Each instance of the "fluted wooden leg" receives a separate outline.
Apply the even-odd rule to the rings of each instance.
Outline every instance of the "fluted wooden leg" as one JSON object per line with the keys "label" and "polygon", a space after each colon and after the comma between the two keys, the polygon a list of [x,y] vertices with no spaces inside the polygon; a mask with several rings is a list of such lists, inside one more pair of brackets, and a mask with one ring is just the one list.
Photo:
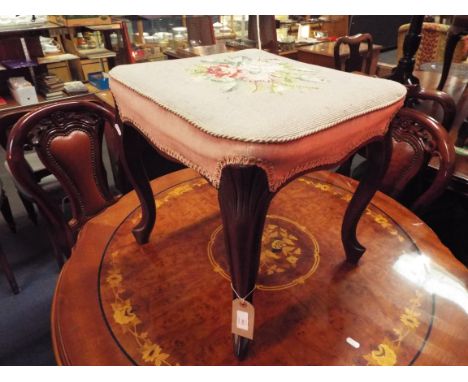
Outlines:
{"label": "fluted wooden leg", "polygon": [[[222,172],[218,196],[223,224],[226,251],[230,268],[232,284],[240,297],[247,296],[255,286],[259,266],[261,246],[261,240],[267,211],[271,200],[274,194],[269,191],[267,177],[263,169],[256,166],[226,166]],[[234,353],[240,360],[247,355],[249,339],[234,335]],[[245,300],[253,302],[253,293]],[[233,298],[237,297],[233,293]]]}
{"label": "fluted wooden leg", "polygon": [[370,143],[367,147],[368,151],[367,158],[369,164],[368,168],[354,194],[345,213],[343,221],[341,235],[347,261],[356,265],[365,251],[365,247],[362,246],[357,239],[356,234],[357,225],[362,215],[378,188],[387,170],[391,156],[392,150],[391,131],[390,128],[385,137],[381,140]]}
{"label": "fluted wooden leg", "polygon": [[122,123],[123,146],[127,176],[138,196],[141,204],[142,212],[142,217],[139,223],[132,230],[134,236],[139,244],[147,243],[150,235],[155,223],[156,215],[156,208],[152,190],[141,158],[141,154],[143,147],[142,143],[144,139],[133,126],[127,123]]}

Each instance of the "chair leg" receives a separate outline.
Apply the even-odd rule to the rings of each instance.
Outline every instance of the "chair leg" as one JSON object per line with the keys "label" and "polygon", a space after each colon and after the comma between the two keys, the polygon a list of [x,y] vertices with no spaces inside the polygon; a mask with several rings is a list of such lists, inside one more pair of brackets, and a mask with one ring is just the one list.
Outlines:
{"label": "chair leg", "polygon": [[336,171],[336,173],[349,177],[351,176],[352,160],[353,162],[354,155],[349,158],[343,163],[342,163]]}
{"label": "chair leg", "polygon": [[68,258],[69,256],[69,252],[64,250],[62,250],[63,245],[54,232],[49,222],[47,222],[46,227],[50,242],[51,242],[56,260],[59,268],[61,270],[65,262],[64,257]]}
{"label": "chair leg", "polygon": [[4,272],[9,283],[12,291],[14,294],[18,294],[20,291],[14,275],[7,260],[2,248],[0,247],[0,265],[3,271]]}
{"label": "chair leg", "polygon": [[0,210],[5,220],[9,227],[12,232],[16,233],[16,226],[12,213],[10,205],[9,200],[4,191],[5,190],[1,190],[0,199]]}
{"label": "chair leg", "polygon": [[468,119],[465,119],[465,120],[460,127],[458,132],[457,139],[455,143],[455,146],[460,147],[464,147],[465,143],[468,139]]}
{"label": "chair leg", "polygon": [[347,261],[352,264],[357,264],[359,260],[365,251],[365,247],[362,246],[357,239],[356,234],[357,225],[362,215],[378,188],[388,168],[392,152],[391,129],[389,129],[383,140],[371,142],[368,146],[367,160],[369,165],[352,198],[345,213],[343,221],[341,235]]}
{"label": "chair leg", "polygon": [[[269,191],[267,177],[263,169],[256,166],[225,166],[222,171],[218,195],[219,204],[222,218],[226,251],[229,263],[232,283],[234,289],[240,297],[249,296],[244,299],[252,303],[254,289],[259,267],[261,247],[261,240],[266,216],[269,205],[274,193]],[[243,359],[247,353],[250,340],[241,336],[233,335],[234,353],[239,359]],[[234,300],[237,295],[233,294]]]}
{"label": "chair leg", "polygon": [[448,33],[447,38],[444,56],[443,68],[439,84],[438,85],[437,90],[441,90],[444,88],[450,69],[454,53],[456,46],[459,41],[461,37],[461,33],[455,33],[450,29]]}
{"label": "chair leg", "polygon": [[29,218],[36,226],[38,224],[38,220],[36,210],[35,212],[34,204],[29,200],[19,191],[18,190],[18,194],[25,208]]}

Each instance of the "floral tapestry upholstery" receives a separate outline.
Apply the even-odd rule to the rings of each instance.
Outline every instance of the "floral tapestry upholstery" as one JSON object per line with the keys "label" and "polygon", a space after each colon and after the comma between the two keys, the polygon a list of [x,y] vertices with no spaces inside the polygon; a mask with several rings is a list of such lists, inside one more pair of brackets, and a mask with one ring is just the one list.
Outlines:
{"label": "floral tapestry upholstery", "polygon": [[335,164],[366,142],[385,134],[391,119],[401,107],[406,93],[406,88],[397,82],[349,73],[303,63],[254,49],[176,60],[117,66],[110,73],[110,85],[122,121],[132,124],[158,149],[202,174],[218,188],[222,169],[228,165],[256,165],[264,169],[267,175],[270,189],[274,191],[298,173],[321,166]]}
{"label": "floral tapestry upholstery", "polygon": [[[437,62],[442,63],[444,60],[444,55],[447,38],[447,34],[450,26],[444,24],[423,22],[420,46],[415,56],[415,70],[420,70],[420,66],[425,63],[432,62]],[[397,48],[397,61],[403,56],[403,45],[405,37],[409,29],[410,23],[399,26]],[[457,44],[452,61],[452,62],[457,63],[464,61],[466,59],[464,49],[464,42],[468,37],[466,36]]]}

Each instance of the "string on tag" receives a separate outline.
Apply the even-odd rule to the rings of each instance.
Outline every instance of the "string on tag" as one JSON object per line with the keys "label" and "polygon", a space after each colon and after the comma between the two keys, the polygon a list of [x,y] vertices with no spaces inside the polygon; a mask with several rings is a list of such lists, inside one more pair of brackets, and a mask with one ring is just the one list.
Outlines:
{"label": "string on tag", "polygon": [[254,285],[254,286],[250,292],[246,295],[243,298],[239,296],[239,295],[233,286],[232,282],[231,284],[231,288],[234,293],[239,300],[240,300],[242,304],[244,304],[246,299],[253,293],[256,288],[256,285]]}
{"label": "string on tag", "polygon": [[262,50],[262,45],[260,31],[260,20],[259,15],[256,15],[256,19],[257,35],[257,46],[259,50]]}

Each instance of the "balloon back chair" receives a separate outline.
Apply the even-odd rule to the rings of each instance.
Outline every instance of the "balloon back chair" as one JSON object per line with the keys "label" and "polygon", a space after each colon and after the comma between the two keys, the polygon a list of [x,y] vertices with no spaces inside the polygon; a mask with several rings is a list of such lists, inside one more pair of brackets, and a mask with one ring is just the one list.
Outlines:
{"label": "balloon back chair", "polygon": [[[426,114],[410,108],[402,108],[391,122],[393,148],[389,167],[380,186],[380,190],[404,204],[416,213],[420,215],[427,211],[428,207],[441,195],[448,185],[454,170],[455,156],[454,148],[449,139],[447,132],[441,124]],[[429,186],[423,187],[421,179],[422,175],[432,157],[438,157],[439,163],[439,169]],[[363,172],[364,162],[353,171],[353,178],[360,178],[359,174]]]}
{"label": "balloon back chair", "polygon": [[[35,202],[46,221],[59,264],[63,264],[63,256],[69,257],[78,232],[87,221],[104,209],[115,202],[116,198],[110,191],[102,156],[103,133],[107,123],[108,130],[120,140],[120,132],[116,126],[114,114],[108,109],[96,103],[85,101],[66,101],[45,106],[27,114],[17,121],[9,135],[7,150],[7,163],[18,187]],[[72,219],[67,220],[64,214],[43,188],[37,183],[32,170],[25,158],[25,149],[34,150],[48,171],[56,177],[69,199]],[[116,154],[120,161],[120,152]]]}
{"label": "balloon back chair", "polygon": [[[363,34],[359,34],[352,36],[344,36],[337,39],[334,48],[334,55],[335,69],[350,72],[357,71],[370,74],[373,50],[373,40],[371,35],[367,33]],[[342,45],[347,45],[349,48],[349,55],[343,55],[340,49]],[[361,50],[361,44],[365,44],[367,46],[365,50]]]}

